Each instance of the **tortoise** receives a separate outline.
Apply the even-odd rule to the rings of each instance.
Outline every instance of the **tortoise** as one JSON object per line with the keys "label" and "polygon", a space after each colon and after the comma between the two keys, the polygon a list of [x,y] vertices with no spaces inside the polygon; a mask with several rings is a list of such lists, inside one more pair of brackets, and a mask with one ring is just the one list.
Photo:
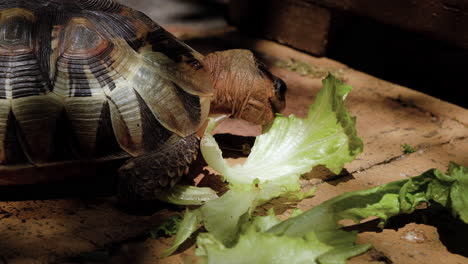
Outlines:
{"label": "tortoise", "polygon": [[257,124],[267,125],[284,106],[285,83],[273,75],[247,50],[230,50],[212,53],[204,56],[179,40],[141,12],[132,9],[113,0],[1,0],[0,5],[0,185],[26,185],[88,176],[97,177],[102,173],[112,173],[118,180],[117,191],[120,197],[132,200],[149,200],[157,198],[157,194],[174,186],[186,172],[198,151],[199,140],[197,136],[209,114],[225,114]]}

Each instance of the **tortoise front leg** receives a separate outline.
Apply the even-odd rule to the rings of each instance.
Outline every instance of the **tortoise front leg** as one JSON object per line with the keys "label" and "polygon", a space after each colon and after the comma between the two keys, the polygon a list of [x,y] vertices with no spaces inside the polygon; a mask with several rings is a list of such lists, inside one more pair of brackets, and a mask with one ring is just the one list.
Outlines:
{"label": "tortoise front leg", "polygon": [[173,187],[181,178],[181,177],[188,168],[197,155],[199,146],[199,141],[195,134],[165,145],[161,148],[143,156],[130,159],[118,170],[118,193],[119,197],[130,200],[152,200],[157,199],[157,195],[163,191]]}

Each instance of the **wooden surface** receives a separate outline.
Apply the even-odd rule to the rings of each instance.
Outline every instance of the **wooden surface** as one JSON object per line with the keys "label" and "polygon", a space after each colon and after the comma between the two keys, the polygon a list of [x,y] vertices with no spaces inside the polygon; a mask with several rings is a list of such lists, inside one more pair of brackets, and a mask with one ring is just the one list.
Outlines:
{"label": "wooden surface", "polygon": [[[303,182],[303,187],[317,186],[317,194],[313,198],[307,199],[297,205],[300,209],[307,209],[344,192],[372,187],[385,183],[417,175],[430,168],[446,169],[450,160],[468,167],[468,110],[458,107],[404,87],[383,81],[326,58],[316,58],[269,41],[258,41],[246,39],[234,32],[212,36],[193,34],[185,29],[176,28],[174,33],[187,39],[189,44],[205,52],[234,46],[252,48],[264,59],[274,73],[284,79],[288,86],[286,114],[303,116],[321,86],[320,80],[330,71],[355,88],[345,103],[353,115],[357,116],[357,129],[365,145],[364,153],[345,167],[349,173],[329,181],[330,173],[317,170],[312,171]],[[162,260],[156,259],[169,244],[172,238],[156,240],[147,237],[147,230],[156,225],[177,211],[171,207],[152,211],[143,216],[125,213],[118,208],[114,197],[82,198],[73,197],[45,200],[6,202],[0,202],[0,255],[10,263],[78,263],[75,257],[83,253],[104,254],[104,263],[198,263],[189,244],[177,255]],[[382,232],[367,231],[359,235],[359,243],[371,243],[375,246],[372,251],[351,260],[350,263],[382,263],[378,260],[391,260],[385,263],[443,263],[468,263],[468,258],[459,254],[450,253],[440,238],[448,235],[430,225],[410,223],[396,231],[387,228]],[[224,125],[218,132],[228,132],[239,135],[258,135],[258,127],[252,127],[242,122],[235,121]],[[415,244],[404,239],[406,234],[418,234],[425,239]],[[400,145],[405,143],[409,144],[417,149],[416,153],[404,154]],[[467,230],[452,230],[467,238]],[[275,207],[281,208],[283,204],[273,203]]]}
{"label": "wooden surface", "polygon": [[262,0],[256,1],[240,0],[230,1],[229,15],[231,22],[242,30],[260,36],[282,43],[313,54],[322,55],[325,53],[329,37],[329,33],[332,20],[331,12],[327,9],[305,1],[299,0],[290,0],[286,1],[282,0]]}
{"label": "wooden surface", "polygon": [[265,37],[316,55],[324,55],[327,47],[327,43],[333,41],[333,37],[336,28],[343,28],[347,30],[353,22],[349,15],[369,18],[374,21],[408,31],[413,33],[442,41],[468,50],[468,1],[464,0],[417,0],[413,1],[401,0],[390,1],[356,0],[278,0],[271,1],[265,0],[252,1],[246,0],[231,0],[230,5],[230,18],[232,24],[257,36]]}
{"label": "wooden surface", "polygon": [[468,50],[468,33],[466,29],[468,26],[468,1],[464,0],[415,0],[411,1],[403,0],[384,1],[364,0],[302,0],[302,1],[316,4],[320,6],[338,10],[345,11],[361,16],[365,16],[380,22],[402,28],[406,30],[416,32],[454,44]]}

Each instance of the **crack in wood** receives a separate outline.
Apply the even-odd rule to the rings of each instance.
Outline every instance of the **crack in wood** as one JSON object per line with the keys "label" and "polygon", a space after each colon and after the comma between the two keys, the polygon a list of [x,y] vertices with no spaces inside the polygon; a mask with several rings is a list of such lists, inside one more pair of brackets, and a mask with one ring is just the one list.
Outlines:
{"label": "crack in wood", "polygon": [[[403,154],[386,159],[384,161],[378,162],[369,166],[364,168],[360,168],[350,172],[345,169],[338,175],[331,175],[327,178],[312,185],[315,186],[320,185],[326,182],[330,182],[337,181],[345,179],[349,177],[353,177],[353,174],[365,172],[377,166],[389,164],[395,161],[398,161],[408,156],[413,155],[418,152],[417,150],[415,153]],[[461,137],[456,137],[444,142],[428,145],[419,149],[428,149],[442,146],[454,143],[454,142],[463,140],[468,139],[468,136],[459,136]]]}
{"label": "crack in wood", "polygon": [[[377,92],[373,92],[384,97],[392,101],[397,103],[403,107],[407,108],[411,108],[416,110],[422,113],[430,115],[430,117],[435,119],[439,121],[442,116],[438,115],[424,108],[419,106],[413,102],[412,102],[408,100],[404,100],[400,95],[396,98],[382,95]],[[455,117],[447,116],[443,115],[443,117],[445,117],[450,119],[462,125],[466,128],[468,128],[468,124],[467,124],[460,120]]]}
{"label": "crack in wood", "polygon": [[374,248],[369,251],[370,256],[372,259],[373,260],[387,264],[393,264],[393,262],[386,254],[381,251],[378,250]]}
{"label": "crack in wood", "polygon": [[428,114],[432,117],[435,118],[440,118],[436,114],[415,104],[415,103],[408,100],[404,100],[401,96],[399,96],[396,98],[387,96],[383,96],[386,98],[400,105],[405,108],[411,108],[419,111],[422,113]]}
{"label": "crack in wood", "polygon": [[[415,154],[413,153],[409,153],[407,154],[403,154],[389,158],[383,161],[373,164],[372,165],[365,168],[360,168],[352,172],[351,173],[351,174],[364,172],[377,166],[384,165],[391,163],[395,161],[398,161],[408,156],[413,155]],[[461,136],[459,137],[455,137],[447,141],[428,145],[420,149],[428,149],[436,147],[438,147],[446,145],[451,144],[456,141],[460,141],[464,140],[468,138],[467,136]],[[418,151],[414,152],[417,153]]]}
{"label": "crack in wood", "polygon": [[400,105],[405,108],[411,108],[416,110],[420,112],[421,113],[429,115],[430,117],[435,119],[436,121],[440,121],[441,118],[445,118],[449,119],[458,123],[466,128],[468,128],[468,124],[460,120],[456,117],[451,116],[444,114],[436,114],[420,106],[409,100],[404,100],[400,94],[397,98],[383,94],[381,92],[374,90],[376,89],[367,88],[367,90],[375,95],[386,99],[396,103]]}

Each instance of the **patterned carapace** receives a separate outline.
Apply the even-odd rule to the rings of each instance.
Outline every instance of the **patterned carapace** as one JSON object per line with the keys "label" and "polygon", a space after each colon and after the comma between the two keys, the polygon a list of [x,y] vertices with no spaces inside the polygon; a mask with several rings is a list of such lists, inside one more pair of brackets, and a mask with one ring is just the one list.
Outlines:
{"label": "patterned carapace", "polygon": [[39,164],[46,162],[100,157],[117,153],[127,153],[131,156],[138,156],[163,144],[174,134],[184,137],[196,131],[208,113],[209,103],[202,99],[213,94],[207,71],[201,62],[201,55],[177,39],[143,14],[111,0],[2,0],[0,4],[0,165],[28,163]]}

